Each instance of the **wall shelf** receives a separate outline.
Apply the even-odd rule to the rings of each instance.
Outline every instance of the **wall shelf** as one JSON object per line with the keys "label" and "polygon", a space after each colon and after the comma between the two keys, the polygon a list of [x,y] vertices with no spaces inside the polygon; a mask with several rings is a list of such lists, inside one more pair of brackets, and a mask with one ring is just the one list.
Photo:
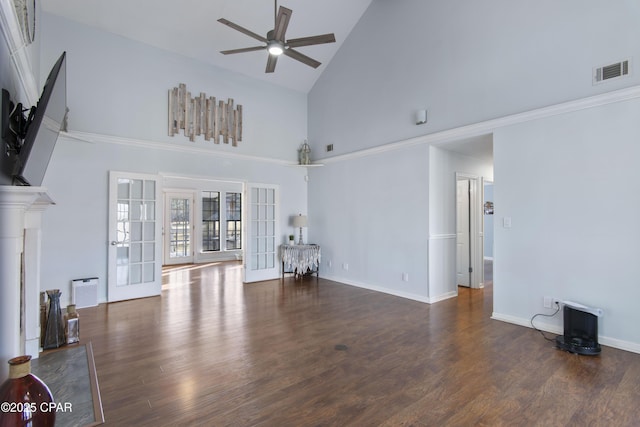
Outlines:
{"label": "wall shelf", "polygon": [[297,167],[312,168],[316,167],[320,167],[324,166],[324,164],[318,163],[315,163],[311,164],[304,165],[300,164],[294,164],[291,166]]}

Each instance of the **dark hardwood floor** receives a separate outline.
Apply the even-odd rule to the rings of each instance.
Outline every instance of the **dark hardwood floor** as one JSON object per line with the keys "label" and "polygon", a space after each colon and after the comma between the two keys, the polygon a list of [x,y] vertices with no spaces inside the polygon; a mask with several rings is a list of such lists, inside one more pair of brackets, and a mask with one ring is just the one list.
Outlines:
{"label": "dark hardwood floor", "polygon": [[479,291],[461,288],[459,297],[429,305],[312,277],[243,285],[240,263],[223,263],[204,266],[185,266],[165,270],[162,296],[81,309],[81,341],[92,341],[106,422],[110,426],[227,426],[441,426],[500,425],[547,426],[578,425],[628,426],[640,424],[640,355],[605,347],[599,357],[578,356],[557,350],[532,329],[492,320],[492,286]]}

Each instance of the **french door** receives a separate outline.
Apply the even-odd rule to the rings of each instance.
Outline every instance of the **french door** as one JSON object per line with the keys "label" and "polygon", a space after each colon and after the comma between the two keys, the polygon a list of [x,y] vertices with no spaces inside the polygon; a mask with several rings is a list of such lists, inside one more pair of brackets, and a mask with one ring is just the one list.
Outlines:
{"label": "french door", "polygon": [[161,291],[161,231],[160,182],[157,176],[142,174],[117,172],[111,171],[109,177],[108,276],[108,293],[107,298],[110,302],[159,295]]}
{"label": "french door", "polygon": [[254,184],[247,184],[245,210],[246,220],[244,268],[244,282],[251,282],[274,279],[279,277],[279,259],[278,255],[279,227],[279,202],[278,185]]}
{"label": "french door", "polygon": [[192,263],[194,259],[195,244],[194,233],[194,194],[190,193],[178,193],[166,192],[165,197],[164,252],[164,264],[168,265],[175,264]]}

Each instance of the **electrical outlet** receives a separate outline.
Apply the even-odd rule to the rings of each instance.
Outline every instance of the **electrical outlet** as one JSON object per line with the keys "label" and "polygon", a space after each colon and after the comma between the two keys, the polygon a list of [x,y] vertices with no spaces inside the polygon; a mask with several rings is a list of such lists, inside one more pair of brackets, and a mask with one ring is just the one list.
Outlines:
{"label": "electrical outlet", "polygon": [[543,302],[543,307],[546,308],[552,308],[553,300],[553,298],[551,297],[544,297]]}
{"label": "electrical outlet", "polygon": [[343,263],[342,266],[343,269],[347,271],[349,270],[349,264],[347,263]]}
{"label": "electrical outlet", "polygon": [[405,273],[402,273],[402,280],[406,282],[410,281],[409,280],[409,274],[407,272],[403,272]]}
{"label": "electrical outlet", "polygon": [[559,299],[553,298],[552,301],[552,308],[560,308],[561,301]]}

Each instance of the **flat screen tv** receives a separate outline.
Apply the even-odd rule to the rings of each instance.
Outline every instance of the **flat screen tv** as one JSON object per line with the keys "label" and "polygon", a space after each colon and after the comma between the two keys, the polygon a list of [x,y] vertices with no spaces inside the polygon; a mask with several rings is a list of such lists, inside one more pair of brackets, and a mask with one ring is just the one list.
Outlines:
{"label": "flat screen tv", "polygon": [[32,109],[27,120],[28,125],[23,143],[18,153],[13,176],[21,185],[41,186],[65,117],[67,105],[66,92],[66,52],[63,52],[52,68],[45,83],[43,91],[35,109]]}

